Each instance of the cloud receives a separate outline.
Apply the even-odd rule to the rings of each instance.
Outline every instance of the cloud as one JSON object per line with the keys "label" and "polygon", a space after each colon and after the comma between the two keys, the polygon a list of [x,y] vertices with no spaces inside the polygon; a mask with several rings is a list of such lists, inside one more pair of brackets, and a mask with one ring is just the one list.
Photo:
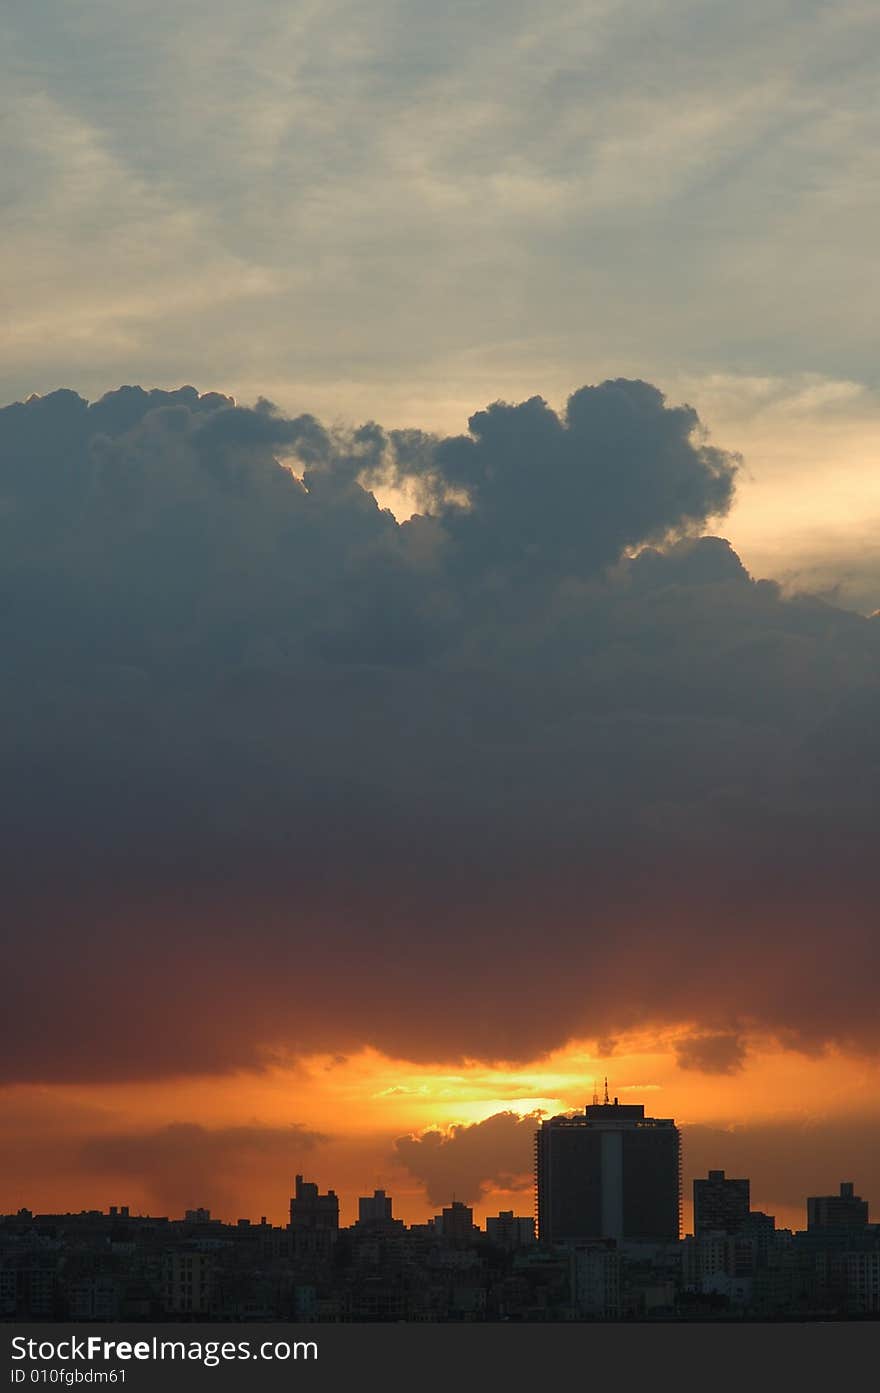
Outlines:
{"label": "cloud", "polygon": [[709,1074],[732,1074],[743,1068],[747,1055],[747,1048],[744,1041],[734,1033],[718,1033],[689,1036],[676,1044],[675,1050],[678,1067],[685,1070],[693,1070]]}
{"label": "cloud", "polygon": [[397,1160],[423,1184],[429,1201],[436,1206],[449,1204],[453,1198],[468,1204],[478,1201],[486,1190],[493,1188],[520,1188],[530,1183],[533,1167],[534,1133],[539,1121],[539,1114],[519,1115],[507,1110],[475,1124],[460,1124],[443,1131],[428,1129],[420,1134],[400,1137],[394,1142]]}
{"label": "cloud", "polygon": [[[837,1117],[826,1121],[819,1117],[750,1123],[732,1128],[686,1123],[682,1130],[684,1194],[689,1202],[693,1179],[719,1168],[731,1175],[751,1178],[752,1206],[779,1215],[780,1227],[790,1222],[805,1228],[807,1195],[836,1193],[841,1179],[854,1179],[857,1192],[870,1199],[880,1192],[880,1170],[873,1158],[879,1156],[880,1121],[874,1117]],[[541,1117],[504,1112],[478,1123],[398,1138],[395,1145],[398,1161],[423,1184],[432,1205],[448,1204],[453,1194],[465,1203],[475,1203],[491,1188],[529,1188],[532,1182],[534,1134]]]}
{"label": "cloud", "polygon": [[123,374],[177,379],[194,371],[238,385],[243,362],[255,382],[282,362],[287,379],[333,391],[339,381],[397,384],[439,379],[445,356],[463,349],[496,371],[503,344],[550,345],[558,363],[612,361],[654,372],[670,361],[769,374],[791,368],[844,374],[871,354],[873,318],[858,294],[873,250],[867,206],[874,146],[871,15],[858,0],[828,8],[745,3],[740,20],[688,0],[651,22],[617,0],[589,7],[563,0],[536,30],[534,7],[506,0],[461,10],[414,2],[403,26],[394,0],[285,9],[256,0],[245,18],[230,0],[125,9],[108,32],[101,5],[18,7],[3,23],[9,180],[8,252],[18,269],[10,301],[6,392],[54,381],[73,364],[88,391]]}
{"label": "cloud", "polygon": [[291,1185],[294,1173],[324,1137],[297,1124],[275,1127],[254,1124],[213,1128],[187,1122],[173,1122],[148,1131],[98,1135],[81,1143],[74,1164],[92,1176],[116,1177],[139,1186],[159,1211],[180,1218],[186,1208],[208,1207],[228,1218],[237,1205],[244,1205],[255,1173],[259,1173],[263,1184],[275,1178],[280,1194]]}
{"label": "cloud", "polygon": [[[517,405],[498,402],[469,418],[469,435],[438,442],[434,450],[408,455],[403,468],[420,468],[427,475],[428,495],[464,556],[484,572],[494,566],[517,569],[532,584],[544,574],[578,576],[617,559],[625,547],[664,537],[726,512],[732,499],[736,459],[694,438],[700,422],[692,408],[668,408],[661,393],[648,383],[619,380],[581,389],[570,396],[563,419],[538,396]],[[448,491],[464,495],[468,506],[443,505]]]}
{"label": "cloud", "polygon": [[[879,624],[750,576],[727,541],[700,531],[731,502],[737,458],[713,448],[691,408],[669,406],[650,384],[615,380],[575,392],[561,414],[536,397],[475,413],[467,437],[324,425],[308,413],[289,418],[265,401],[244,408],[222,394],[125,388],[91,404],[63,391],[0,411],[0,637],[10,678],[0,695],[0,751],[5,769],[0,834],[4,886],[5,1080],[145,1078],[256,1067],[278,1050],[342,1053],[370,1044],[397,1058],[529,1060],[573,1037],[603,1039],[644,1025],[694,1023],[695,1036],[715,1035],[728,1020],[804,1048],[877,1048],[873,817],[880,757],[874,714],[880,681]],[[423,512],[400,524],[369,492],[378,479],[401,481],[421,495]]]}

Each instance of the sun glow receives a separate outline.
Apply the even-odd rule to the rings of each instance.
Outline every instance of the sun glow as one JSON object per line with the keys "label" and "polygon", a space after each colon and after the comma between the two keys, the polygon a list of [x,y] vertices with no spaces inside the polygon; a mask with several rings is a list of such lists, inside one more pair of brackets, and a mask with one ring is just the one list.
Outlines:
{"label": "sun glow", "polygon": [[[504,1113],[514,1118],[578,1110],[602,1092],[607,1075],[611,1094],[642,1102],[653,1116],[673,1116],[683,1129],[685,1170],[701,1150],[689,1143],[688,1129],[718,1129],[710,1163],[722,1166],[748,1128],[788,1128],[792,1147],[803,1131],[831,1119],[874,1118],[880,1071],[873,1061],[835,1053],[808,1057],[766,1041],[751,1041],[741,1065],[728,1073],[708,1074],[681,1067],[676,1049],[689,1034],[685,1025],[681,1030],[627,1037],[601,1053],[582,1042],[521,1066],[462,1060],[452,1068],[389,1058],[370,1048],[347,1056],[323,1054],[275,1062],[259,1072],[124,1085],[17,1086],[5,1089],[0,1102],[8,1119],[19,1118],[19,1138],[6,1160],[11,1200],[45,1211],[58,1204],[93,1208],[121,1195],[145,1212],[164,1212],[175,1205],[137,1165],[142,1142],[179,1125],[195,1126],[206,1143],[257,1133],[274,1137],[271,1159],[255,1144],[239,1162],[234,1180],[216,1203],[243,1214],[265,1212],[282,1223],[292,1174],[303,1167],[340,1193],[344,1212],[353,1213],[357,1195],[383,1185],[394,1194],[398,1213],[412,1223],[435,1211],[418,1179],[407,1172],[395,1147],[395,1139],[435,1132],[445,1137]],[[512,1207],[531,1213],[531,1179],[524,1171],[513,1189],[486,1184],[475,1207],[478,1216]],[[801,1196],[778,1196],[771,1176],[764,1180],[760,1147],[754,1161],[753,1195],[783,1222],[799,1222]],[[91,1175],[82,1157],[121,1138],[130,1138],[133,1161]],[[52,1137],[52,1160],[42,1172],[34,1157],[45,1157],[46,1137]],[[310,1138],[307,1151],[297,1150],[303,1128]],[[192,1185],[208,1188],[211,1169]],[[197,1188],[192,1203],[204,1201]]]}

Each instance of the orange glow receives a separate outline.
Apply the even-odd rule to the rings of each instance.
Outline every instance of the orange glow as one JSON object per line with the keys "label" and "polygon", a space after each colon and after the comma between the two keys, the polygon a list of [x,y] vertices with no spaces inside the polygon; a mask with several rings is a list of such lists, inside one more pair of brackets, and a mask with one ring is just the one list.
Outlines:
{"label": "orange glow", "polygon": [[[382,1185],[394,1195],[396,1213],[409,1222],[422,1221],[437,1209],[394,1154],[394,1138],[483,1121],[500,1112],[549,1114],[583,1107],[607,1073],[612,1094],[643,1102],[653,1115],[673,1116],[682,1128],[686,1177],[689,1182],[688,1127],[739,1129],[772,1123],[795,1129],[835,1117],[844,1133],[851,1119],[876,1117],[880,1065],[834,1053],[811,1058],[767,1044],[753,1046],[742,1068],[733,1074],[709,1075],[680,1068],[674,1050],[683,1031],[623,1038],[603,1057],[577,1042],[522,1069],[470,1061],[450,1067],[416,1065],[366,1050],[345,1058],[320,1055],[278,1064],[261,1072],[139,1085],[20,1086],[3,1090],[3,1114],[15,1126],[15,1137],[6,1147],[3,1211],[26,1205],[37,1211],[131,1203],[133,1210],[158,1212],[156,1192],[134,1166],[91,1173],[80,1157],[85,1138],[92,1158],[101,1157],[102,1138],[135,1138],[175,1123],[195,1124],[205,1130],[302,1127],[322,1135],[303,1152],[291,1143],[289,1165],[282,1146],[263,1167],[258,1153],[247,1158],[221,1188],[221,1218],[267,1214],[275,1223],[284,1222],[293,1174],[298,1169],[340,1193],[343,1224],[356,1217],[356,1196]],[[780,1224],[803,1227],[803,1199],[794,1176],[791,1194],[768,1191],[758,1150],[751,1165],[753,1207],[774,1211]],[[474,1207],[478,1220],[502,1207],[532,1213],[532,1186],[526,1173],[521,1189],[486,1189]],[[216,1201],[218,1176],[209,1171],[193,1182],[208,1193],[192,1193],[191,1204]],[[736,1170],[725,1161],[723,1138],[717,1142],[714,1164]],[[865,1159],[851,1149],[853,1165],[864,1170]],[[828,1185],[835,1188],[842,1174],[828,1174]],[[690,1222],[685,1184],[685,1223]],[[51,1137],[49,1167],[43,1160]]]}

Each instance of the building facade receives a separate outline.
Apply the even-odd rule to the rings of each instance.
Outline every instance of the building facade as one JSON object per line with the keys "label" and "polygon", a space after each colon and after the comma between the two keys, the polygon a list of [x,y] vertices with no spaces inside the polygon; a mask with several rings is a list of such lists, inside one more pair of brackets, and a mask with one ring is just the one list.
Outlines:
{"label": "building facade", "polygon": [[435,1223],[449,1247],[463,1249],[469,1247],[478,1231],[473,1222],[473,1209],[459,1201],[454,1200],[450,1206],[444,1208]]}
{"label": "building facade", "polygon": [[358,1221],[361,1225],[388,1222],[392,1221],[392,1200],[383,1189],[376,1189],[372,1196],[358,1198]]}
{"label": "building facade", "polygon": [[693,1183],[694,1217],[694,1233],[697,1238],[713,1233],[738,1234],[748,1221],[750,1212],[750,1183],[748,1179],[726,1178],[724,1170],[710,1170],[706,1179],[696,1178]]}
{"label": "building facade", "polygon": [[334,1190],[321,1194],[317,1184],[304,1181],[302,1174],[295,1177],[295,1193],[290,1202],[290,1227],[293,1256],[298,1259],[327,1259],[339,1234],[339,1200]]}
{"label": "building facade", "polygon": [[845,1229],[863,1229],[868,1223],[868,1203],[854,1194],[854,1182],[841,1182],[838,1195],[811,1197],[807,1199],[808,1230],[836,1228]]}
{"label": "building facade", "polygon": [[643,1105],[622,1105],[616,1100],[587,1106],[582,1114],[558,1116],[544,1121],[536,1133],[535,1146],[537,1204],[539,1237],[542,1243],[568,1243],[602,1238],[635,1242],[675,1242],[679,1239],[681,1206],[680,1135],[672,1119],[646,1118]]}
{"label": "building facade", "polygon": [[520,1248],[525,1247],[535,1242],[535,1219],[531,1216],[518,1216],[512,1211],[500,1211],[497,1216],[486,1218],[486,1233],[489,1240],[507,1251],[515,1251]]}

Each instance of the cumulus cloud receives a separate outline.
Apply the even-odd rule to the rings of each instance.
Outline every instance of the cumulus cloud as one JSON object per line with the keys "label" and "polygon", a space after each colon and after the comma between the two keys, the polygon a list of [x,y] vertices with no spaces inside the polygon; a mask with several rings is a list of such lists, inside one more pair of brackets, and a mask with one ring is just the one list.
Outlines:
{"label": "cumulus cloud", "polygon": [[[880,1121],[872,1116],[825,1119],[817,1115],[808,1118],[753,1122],[730,1128],[702,1124],[685,1125],[682,1132],[684,1194],[690,1201],[693,1180],[721,1167],[730,1176],[750,1177],[753,1206],[774,1214],[781,1210],[780,1225],[791,1220],[791,1211],[800,1209],[799,1227],[805,1226],[807,1195],[836,1193],[841,1179],[854,1179],[858,1193],[870,1197],[880,1190],[880,1145]],[[503,1112],[476,1124],[456,1126],[444,1132],[435,1129],[396,1139],[395,1150],[402,1165],[424,1185],[430,1203],[447,1204],[453,1195],[467,1203],[476,1203],[492,1188],[530,1189],[533,1175],[533,1139],[541,1116]]]}
{"label": "cumulus cloud", "polygon": [[489,1188],[516,1189],[530,1184],[533,1167],[534,1133],[540,1119],[538,1114],[520,1115],[506,1110],[477,1123],[456,1125],[445,1131],[430,1128],[420,1134],[401,1137],[395,1141],[396,1157],[405,1168],[423,1184],[429,1201],[435,1205],[447,1205],[453,1197],[464,1203],[475,1203]]}
{"label": "cumulus cloud", "polygon": [[[468,435],[439,441],[432,450],[412,450],[412,432],[403,440],[407,448],[399,466],[405,477],[423,480],[427,497],[472,566],[484,573],[502,565],[532,583],[543,576],[580,576],[618,558],[624,548],[705,522],[709,516],[723,514],[731,503],[736,459],[696,438],[700,422],[691,407],[668,408],[660,391],[646,382],[618,380],[573,392],[562,418],[538,396],[514,406],[500,401],[470,417]],[[466,508],[447,501],[464,496]]]}
{"label": "cumulus cloud", "polygon": [[[0,747],[6,772],[0,827],[6,905],[3,956],[8,1028],[2,1075],[9,1080],[155,1077],[257,1065],[275,1050],[348,1051],[366,1043],[410,1059],[531,1058],[573,1036],[603,1039],[635,1026],[692,1021],[697,1037],[732,1019],[801,1046],[877,1046],[873,822],[880,754],[874,715],[880,680],[879,624],[750,576],[725,539],[700,533],[730,504],[738,461],[713,447],[691,408],[669,406],[649,383],[612,380],[574,393],[561,414],[536,398],[475,413],[466,437],[339,427],[210,394],[122,389],[90,404],[64,391],[0,411],[0,638],[11,677],[0,695]],[[369,491],[379,480],[403,482],[420,496],[422,512],[400,524]]]}

